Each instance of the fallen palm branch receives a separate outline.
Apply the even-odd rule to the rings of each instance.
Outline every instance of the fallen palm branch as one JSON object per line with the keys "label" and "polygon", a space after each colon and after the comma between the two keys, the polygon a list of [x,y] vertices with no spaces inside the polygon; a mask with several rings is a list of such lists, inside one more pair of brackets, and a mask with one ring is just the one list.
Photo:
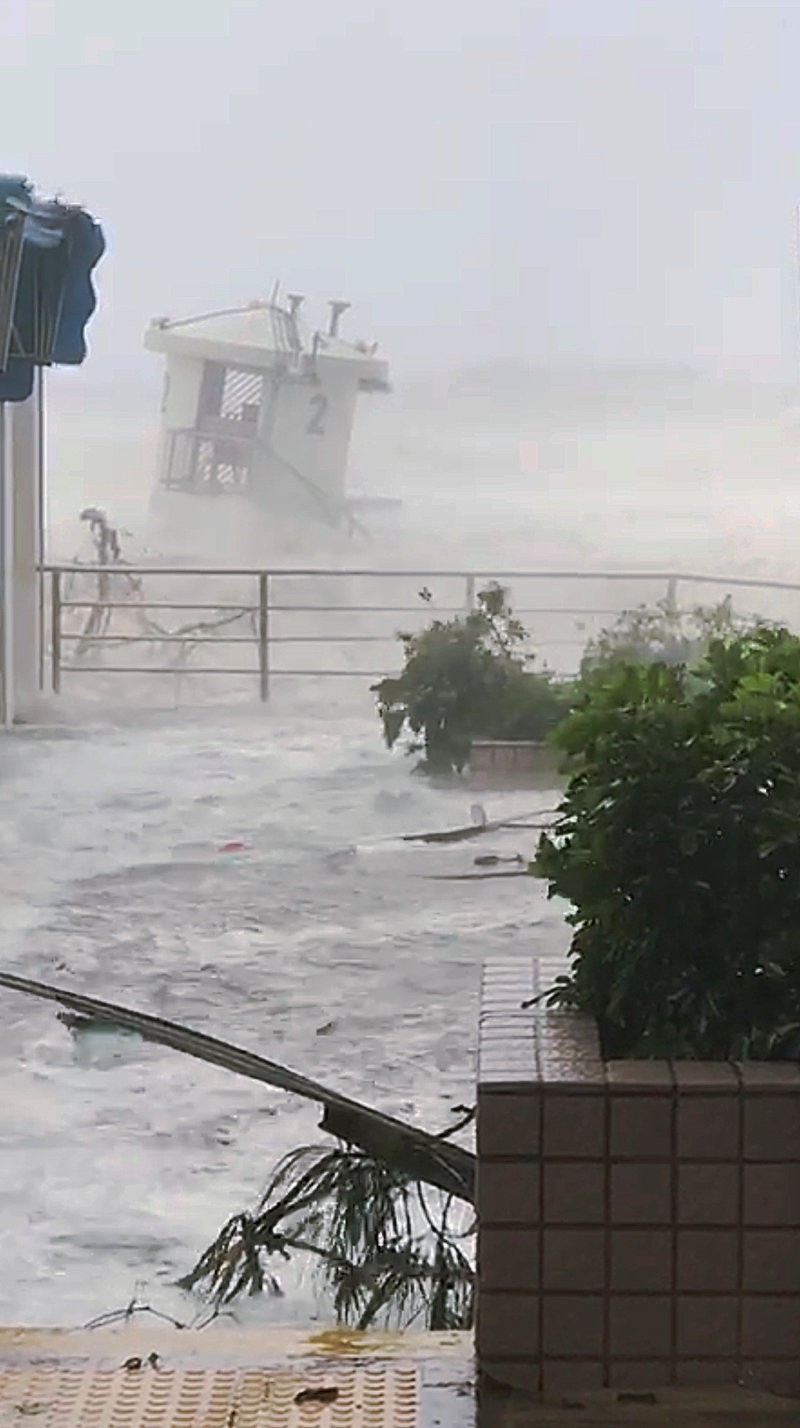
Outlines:
{"label": "fallen palm branch", "polygon": [[278,1165],[253,1215],[241,1213],[231,1217],[179,1286],[208,1293],[218,1309],[246,1293],[282,1293],[277,1275],[265,1269],[264,1257],[289,1259],[292,1251],[314,1255],[338,1320],[363,1330],[390,1319],[405,1325],[424,1315],[425,1326],[432,1330],[465,1329],[472,1324],[475,1270],[462,1244],[473,1234],[473,1223],[453,1222],[453,1197],[439,1192],[437,1205],[431,1209],[422,1184],[352,1147],[310,1147],[293,1151]]}
{"label": "fallen palm branch", "polygon": [[104,1025],[119,1027],[138,1033],[143,1039],[170,1047],[253,1080],[274,1086],[320,1104],[324,1109],[321,1128],[408,1178],[431,1185],[461,1201],[474,1202],[475,1157],[468,1151],[447,1141],[446,1136],[427,1133],[332,1090],[306,1076],[222,1040],[169,1021],[88,996],[8,973],[0,973],[0,986],[58,1004]]}
{"label": "fallen palm branch", "polygon": [[[548,829],[553,826],[552,819],[544,822],[492,821],[480,826],[470,825],[462,828],[409,835],[401,835],[400,842],[421,842],[431,844],[460,842],[489,833],[505,830]],[[388,838],[383,841],[394,841],[394,838]]]}
{"label": "fallen palm branch", "polygon": [[[478,804],[473,807],[473,823],[452,829],[428,831],[410,834],[388,834],[360,846],[374,846],[398,841],[408,843],[444,844],[468,840],[485,834],[508,829],[546,829],[552,826],[551,817],[559,811],[555,809],[539,809],[507,819],[488,820],[484,811]],[[523,821],[534,818],[548,818],[546,823]]]}
{"label": "fallen palm branch", "polygon": [[401,842],[446,843],[464,841],[498,829],[502,825],[498,823],[485,823],[483,824],[475,824],[450,830],[437,831],[415,834],[401,835]]}

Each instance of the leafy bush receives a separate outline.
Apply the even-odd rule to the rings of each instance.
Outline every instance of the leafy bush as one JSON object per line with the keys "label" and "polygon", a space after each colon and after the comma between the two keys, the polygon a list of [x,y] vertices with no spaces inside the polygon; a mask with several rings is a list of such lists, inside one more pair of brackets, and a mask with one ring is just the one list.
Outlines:
{"label": "leafy bush", "polygon": [[571,776],[554,834],[541,839],[535,870],[550,882],[549,892],[572,902],[572,970],[554,990],[553,1001],[590,1012],[597,1018],[607,1055],[755,1059],[800,1056],[800,641],[786,630],[763,627],[713,643],[695,667],[612,662],[586,685],[576,707],[554,737],[570,762]]}
{"label": "leafy bush", "polygon": [[581,664],[581,675],[584,679],[614,663],[640,662],[644,663],[661,662],[672,665],[689,662],[698,658],[714,638],[727,638],[753,626],[753,621],[736,615],[733,610],[731,599],[727,598],[716,606],[696,606],[687,611],[679,609],[667,599],[659,602],[653,607],[641,606],[621,614],[613,626],[588,643]]}
{"label": "leafy bush", "polygon": [[478,595],[476,608],[465,616],[446,621],[436,620],[418,635],[401,634],[406,664],[400,677],[383,679],[374,689],[387,745],[392,748],[402,735],[408,739],[409,752],[425,752],[423,767],[434,773],[461,772],[468,760],[471,741],[476,738],[541,740],[562,719],[569,706],[572,691],[556,682],[547,672],[531,672],[524,650],[527,633],[506,602],[506,590],[492,585]]}

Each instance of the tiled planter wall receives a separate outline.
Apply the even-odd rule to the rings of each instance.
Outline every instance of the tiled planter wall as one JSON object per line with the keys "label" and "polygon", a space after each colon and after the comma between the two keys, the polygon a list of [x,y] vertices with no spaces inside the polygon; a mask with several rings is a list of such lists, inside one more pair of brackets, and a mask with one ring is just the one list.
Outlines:
{"label": "tiled planter wall", "polygon": [[522,1007],[554,973],[527,959],[487,964],[482,1000],[477,1125],[478,1149],[479,1295],[476,1349],[480,1368],[494,1379],[548,1394],[608,1387],[623,1389],[740,1383],[800,1395],[800,1065],[602,1061],[595,1025],[575,1014]]}
{"label": "tiled planter wall", "polygon": [[551,786],[558,782],[558,756],[546,742],[518,741],[473,741],[470,753],[470,785],[474,790],[506,789]]}

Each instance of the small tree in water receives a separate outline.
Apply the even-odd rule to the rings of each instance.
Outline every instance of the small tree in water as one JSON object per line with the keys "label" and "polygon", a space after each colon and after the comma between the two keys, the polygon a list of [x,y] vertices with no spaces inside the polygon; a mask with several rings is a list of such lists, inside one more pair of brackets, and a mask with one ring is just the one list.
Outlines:
{"label": "small tree in water", "polygon": [[507,591],[495,584],[478,593],[476,608],[465,616],[446,621],[436,620],[418,635],[401,634],[406,664],[400,677],[383,679],[374,689],[387,745],[391,748],[405,735],[410,753],[425,753],[419,766],[434,774],[460,773],[468,761],[471,744],[474,738],[536,740],[544,738],[568,710],[571,692],[555,681],[547,671],[533,672],[525,648],[528,634],[507,603]]}

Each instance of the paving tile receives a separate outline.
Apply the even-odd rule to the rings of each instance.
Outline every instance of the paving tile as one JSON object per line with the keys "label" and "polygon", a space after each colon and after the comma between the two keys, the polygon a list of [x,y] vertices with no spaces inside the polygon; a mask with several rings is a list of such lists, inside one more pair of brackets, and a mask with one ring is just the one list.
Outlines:
{"label": "paving tile", "polygon": [[476,1133],[478,1154],[482,1156],[511,1156],[520,1158],[538,1156],[541,1148],[541,1098],[535,1090],[505,1093],[478,1088]]}
{"label": "paving tile", "polygon": [[543,1323],[542,1351],[546,1359],[561,1357],[600,1358],[602,1354],[603,1339],[604,1306],[601,1296],[548,1294],[544,1296],[542,1305]]}
{"label": "paving tile", "polygon": [[684,1095],[679,1098],[677,1112],[677,1152],[680,1159],[703,1161],[711,1160],[738,1161],[740,1141],[740,1098],[738,1094],[724,1095]]}
{"label": "paving tile", "polygon": [[476,1333],[477,1350],[481,1358],[528,1357],[532,1360],[539,1355],[539,1298],[534,1295],[512,1295],[482,1291],[479,1296],[477,1312]]}
{"label": "paving tile", "polygon": [[760,1093],[744,1096],[744,1158],[751,1161],[787,1161],[800,1162],[800,1095],[774,1094]]}
{"label": "paving tile", "polygon": [[610,1386],[617,1390],[646,1390],[664,1387],[671,1382],[671,1363],[669,1359],[651,1359],[621,1360],[613,1359],[610,1366]]}
{"label": "paving tile", "polygon": [[768,1225],[793,1227],[800,1227],[800,1163],[786,1164],[748,1164],[744,1166],[744,1224],[751,1226]]}
{"label": "paving tile", "polygon": [[659,1226],[669,1223],[671,1215],[671,1167],[667,1164],[641,1163],[611,1165],[611,1219],[614,1227],[644,1223]]}
{"label": "paving tile", "polygon": [[670,1292],[672,1285],[672,1233],[668,1230],[629,1230],[612,1230],[611,1239],[611,1268],[610,1287],[613,1292]]}
{"label": "paving tile", "polygon": [[478,1270],[481,1287],[488,1290],[517,1290],[532,1293],[537,1291],[539,1286],[539,1255],[540,1251],[538,1231],[501,1228],[486,1228],[481,1225],[478,1237]]}
{"label": "paving tile", "polygon": [[738,1304],[735,1297],[708,1296],[704,1295],[687,1296],[678,1297],[676,1314],[677,1328],[677,1351],[680,1358],[685,1360],[706,1357],[729,1358],[737,1353]]}
{"label": "paving tile", "polygon": [[561,1229],[547,1228],[543,1233],[542,1289],[569,1292],[602,1290],[605,1282],[605,1235],[602,1229],[565,1228]]}
{"label": "paving tile", "polygon": [[627,1359],[636,1357],[655,1358],[668,1354],[671,1336],[671,1298],[667,1295],[656,1296],[633,1295],[613,1297],[610,1304],[610,1349],[613,1359]]}
{"label": "paving tile", "polygon": [[677,1236],[677,1290],[682,1291],[715,1292],[733,1293],[738,1288],[738,1235],[736,1230],[696,1229],[681,1229]]}
{"label": "paving tile", "polygon": [[798,1359],[798,1347],[800,1343],[800,1296],[791,1297],[751,1296],[744,1298],[742,1309],[743,1318],[742,1351],[745,1357],[756,1359],[772,1357]]}
{"label": "paving tile", "polygon": [[[745,1231],[743,1249],[743,1285],[745,1292],[787,1292],[800,1296],[800,1230],[763,1229]],[[800,1342],[797,1349],[800,1355]]]}
{"label": "paving tile", "polygon": [[736,1164],[694,1164],[678,1165],[678,1219],[681,1224],[737,1224],[739,1219],[740,1167]]}
{"label": "paving tile", "polygon": [[640,1094],[612,1094],[610,1106],[610,1145],[612,1157],[616,1159],[639,1160],[650,1158],[668,1159],[671,1155],[673,1110],[671,1099],[656,1092],[648,1091]]}
{"label": "paving tile", "polygon": [[547,1358],[542,1363],[542,1391],[549,1397],[568,1395],[570,1400],[576,1395],[597,1390],[604,1386],[604,1365],[600,1360],[580,1359],[562,1360]]}
{"label": "paving tile", "polygon": [[605,1184],[606,1172],[603,1163],[557,1162],[545,1162],[543,1174],[544,1183],[543,1219],[548,1224],[602,1223],[605,1216]]}
{"label": "paving tile", "polygon": [[476,1176],[476,1193],[477,1211],[483,1225],[519,1224],[534,1225],[539,1223],[540,1197],[540,1166],[536,1161],[522,1162],[499,1162],[482,1160],[478,1161]]}
{"label": "paving tile", "polygon": [[604,1154],[605,1138],[605,1099],[602,1095],[562,1094],[546,1086],[543,1092],[543,1153],[547,1159],[576,1158],[587,1160],[601,1160]]}

